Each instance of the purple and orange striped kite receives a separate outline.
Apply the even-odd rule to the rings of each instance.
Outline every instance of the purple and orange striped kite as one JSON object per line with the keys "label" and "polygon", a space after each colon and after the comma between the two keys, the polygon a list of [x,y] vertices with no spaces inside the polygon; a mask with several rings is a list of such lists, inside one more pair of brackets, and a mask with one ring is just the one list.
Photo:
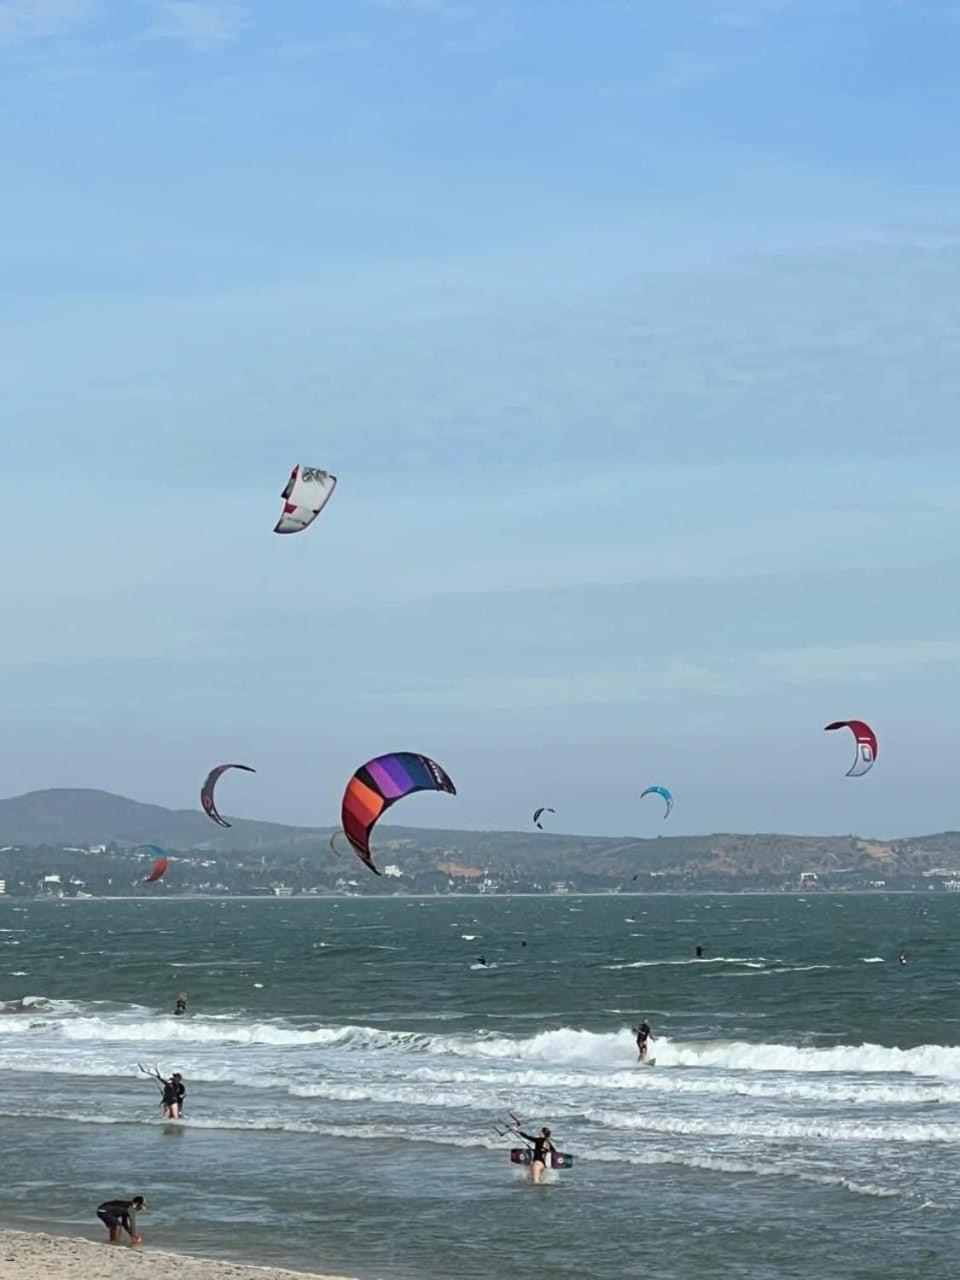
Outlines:
{"label": "purple and orange striped kite", "polygon": [[374,874],[380,874],[372,860],[369,847],[370,833],[383,812],[399,800],[417,791],[432,790],[456,794],[456,788],[446,772],[434,761],[423,755],[407,752],[397,752],[373,758],[357,769],[347,785],[342,799],[341,824],[345,835],[356,853]]}

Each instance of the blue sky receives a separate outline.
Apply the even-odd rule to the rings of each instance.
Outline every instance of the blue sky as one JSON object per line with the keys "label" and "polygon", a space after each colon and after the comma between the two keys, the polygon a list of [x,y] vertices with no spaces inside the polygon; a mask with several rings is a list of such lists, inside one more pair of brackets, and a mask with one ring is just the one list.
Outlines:
{"label": "blue sky", "polygon": [[[552,804],[565,831],[661,834],[660,806],[636,806],[644,785],[665,782],[678,797],[669,831],[774,830],[898,834],[958,827],[954,762],[960,647],[957,399],[960,391],[960,225],[955,157],[960,5],[929,0],[675,0],[299,0],[0,0],[0,426],[0,507],[7,530],[0,651],[3,793],[56,785],[97,786],[170,805],[192,806],[205,769],[223,758],[257,765],[257,777],[226,780],[225,812],[307,823],[333,823],[343,781],[361,759],[389,748],[427,751],[447,766],[461,794],[411,798],[402,819],[426,825],[524,827],[535,804]],[[341,482],[321,520],[301,537],[274,537],[280,490],[294,461],[329,467]],[[880,762],[866,779],[845,779],[854,746],[821,726],[846,716],[869,719],[880,736]]]}

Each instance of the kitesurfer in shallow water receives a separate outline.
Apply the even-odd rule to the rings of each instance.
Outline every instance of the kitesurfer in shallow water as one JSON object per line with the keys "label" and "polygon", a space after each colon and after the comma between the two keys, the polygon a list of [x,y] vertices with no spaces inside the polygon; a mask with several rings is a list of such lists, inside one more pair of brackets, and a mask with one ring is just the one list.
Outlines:
{"label": "kitesurfer in shallow water", "polygon": [[96,1210],[97,1216],[108,1230],[110,1243],[119,1246],[121,1228],[128,1233],[130,1247],[141,1243],[141,1238],[137,1233],[137,1213],[146,1207],[144,1198],[138,1195],[129,1200],[113,1200],[102,1203]]}
{"label": "kitesurfer in shallow water", "polygon": [[551,1130],[545,1126],[540,1129],[539,1135],[530,1135],[524,1132],[518,1127],[514,1128],[515,1133],[533,1146],[532,1158],[530,1167],[531,1173],[531,1179],[533,1183],[540,1183],[545,1168],[548,1155],[556,1150],[550,1138]]}
{"label": "kitesurfer in shallow water", "polygon": [[652,1033],[649,1023],[645,1017],[639,1026],[635,1030],[636,1042],[638,1050],[638,1062],[642,1062],[646,1060],[648,1048],[648,1041],[655,1038]]}
{"label": "kitesurfer in shallow water", "polygon": [[703,949],[702,945],[697,945],[695,951],[696,958],[702,958],[703,954]]}
{"label": "kitesurfer in shallow water", "polygon": [[174,1013],[175,1016],[181,1016],[186,1014],[187,1010],[187,995],[184,993],[180,993],[176,999]]}
{"label": "kitesurfer in shallow water", "polygon": [[185,1087],[180,1073],[174,1072],[169,1079],[164,1078],[157,1073],[157,1079],[161,1088],[161,1105],[164,1118],[174,1120],[181,1118],[183,1100],[185,1096]]}

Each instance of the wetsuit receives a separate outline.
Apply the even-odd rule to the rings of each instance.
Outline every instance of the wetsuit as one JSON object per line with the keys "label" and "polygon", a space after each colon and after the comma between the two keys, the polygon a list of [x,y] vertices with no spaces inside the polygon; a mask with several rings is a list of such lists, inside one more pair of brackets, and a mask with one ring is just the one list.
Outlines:
{"label": "wetsuit", "polygon": [[555,1150],[551,1139],[540,1135],[529,1135],[517,1129],[519,1136],[533,1145],[532,1161],[547,1164],[547,1153]]}
{"label": "wetsuit", "polygon": [[132,1238],[137,1235],[136,1213],[132,1200],[114,1200],[102,1203],[96,1210],[97,1216],[111,1232],[111,1238],[116,1229],[122,1226]]}
{"label": "wetsuit", "polygon": [[163,1108],[169,1110],[178,1105],[178,1090],[177,1083],[172,1080],[162,1080],[162,1093],[161,1104]]}
{"label": "wetsuit", "polygon": [[182,1015],[186,1013],[187,1007],[187,1001],[182,998],[178,998],[176,1002],[174,1011],[175,1015]]}
{"label": "wetsuit", "polygon": [[636,1038],[636,1043],[642,1058],[645,1057],[648,1045],[648,1040],[651,1030],[649,1023],[644,1020],[637,1029]]}
{"label": "wetsuit", "polygon": [[180,1116],[182,1119],[185,1094],[185,1086],[182,1079],[172,1081],[175,1090],[177,1103]]}

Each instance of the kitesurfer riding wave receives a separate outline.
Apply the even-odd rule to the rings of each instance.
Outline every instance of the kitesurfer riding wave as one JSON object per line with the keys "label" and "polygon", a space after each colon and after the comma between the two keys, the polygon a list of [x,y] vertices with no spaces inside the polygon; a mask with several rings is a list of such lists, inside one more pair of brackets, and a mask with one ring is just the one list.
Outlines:
{"label": "kitesurfer riding wave", "polygon": [[648,1041],[655,1038],[652,1033],[648,1020],[644,1018],[638,1027],[634,1029],[638,1051],[638,1062],[645,1062],[648,1050]]}

